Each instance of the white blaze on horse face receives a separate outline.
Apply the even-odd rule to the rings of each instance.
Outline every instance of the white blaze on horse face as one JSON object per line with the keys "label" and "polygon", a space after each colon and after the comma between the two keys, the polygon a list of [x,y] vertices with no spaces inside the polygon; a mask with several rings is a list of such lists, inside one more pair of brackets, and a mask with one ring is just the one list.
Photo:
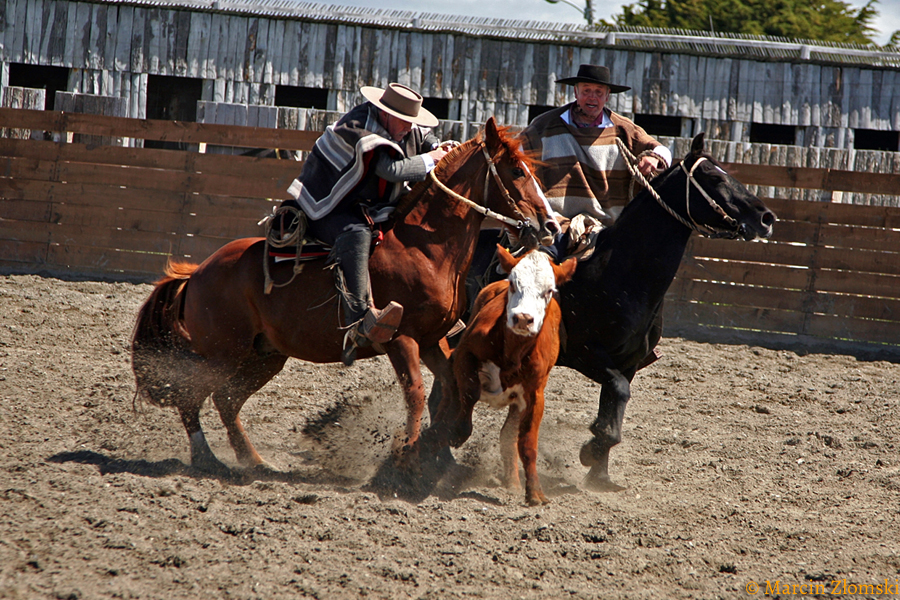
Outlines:
{"label": "white blaze on horse face", "polygon": [[531,173],[527,166],[524,162],[520,161],[521,166],[531,179],[537,193],[542,200],[549,218],[547,225],[548,230],[556,237],[562,233],[557,220],[557,215],[551,206],[549,201],[543,193],[536,179]]}
{"label": "white blaze on horse face", "polygon": [[555,290],[555,278],[549,256],[541,252],[533,251],[528,254],[514,267],[509,275],[509,288],[507,304],[507,326],[514,334],[524,336],[534,336],[540,332],[548,305]]}

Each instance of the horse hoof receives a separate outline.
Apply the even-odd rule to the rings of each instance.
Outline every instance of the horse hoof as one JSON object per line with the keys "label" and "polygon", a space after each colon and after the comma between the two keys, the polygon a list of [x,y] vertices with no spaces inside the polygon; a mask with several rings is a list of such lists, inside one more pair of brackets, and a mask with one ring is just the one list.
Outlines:
{"label": "horse hoof", "polygon": [[541,494],[526,498],[526,503],[531,507],[538,506],[550,504],[551,501],[542,494]]}
{"label": "horse hoof", "polygon": [[587,475],[583,482],[583,488],[588,491],[598,493],[620,492],[628,488],[618,485],[612,481],[607,473],[595,473],[593,469]]}
{"label": "horse hoof", "polygon": [[276,468],[268,462],[263,461],[263,462],[253,465],[248,470],[255,475],[269,476],[281,474],[281,471]]}
{"label": "horse hoof", "polygon": [[197,470],[212,476],[226,478],[231,478],[234,474],[231,468],[230,468],[216,458],[214,457],[209,457],[199,460],[192,460],[191,467]]}

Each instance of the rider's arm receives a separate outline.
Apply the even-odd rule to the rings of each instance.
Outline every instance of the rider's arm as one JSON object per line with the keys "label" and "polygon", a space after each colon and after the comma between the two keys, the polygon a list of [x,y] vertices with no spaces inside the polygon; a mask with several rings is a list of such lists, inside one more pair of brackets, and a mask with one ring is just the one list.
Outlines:
{"label": "rider's arm", "polygon": [[423,181],[434,164],[434,160],[428,155],[417,155],[409,158],[393,159],[385,152],[377,152],[374,161],[374,173],[380,178],[390,182],[415,181]]}

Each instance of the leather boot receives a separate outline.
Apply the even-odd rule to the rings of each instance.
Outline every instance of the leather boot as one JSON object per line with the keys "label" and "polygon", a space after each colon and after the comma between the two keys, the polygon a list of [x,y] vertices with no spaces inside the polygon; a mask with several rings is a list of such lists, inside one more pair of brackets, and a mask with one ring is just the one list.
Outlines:
{"label": "leather boot", "polygon": [[366,347],[374,343],[386,343],[394,336],[402,318],[403,308],[399,303],[391,302],[386,308],[380,310],[371,306],[368,291],[369,287],[368,264],[371,233],[368,229],[347,231],[336,238],[333,250],[333,259],[336,265],[335,270],[336,285],[341,294],[344,312],[344,325],[348,328],[342,352],[342,361],[348,367],[355,361],[357,347]]}

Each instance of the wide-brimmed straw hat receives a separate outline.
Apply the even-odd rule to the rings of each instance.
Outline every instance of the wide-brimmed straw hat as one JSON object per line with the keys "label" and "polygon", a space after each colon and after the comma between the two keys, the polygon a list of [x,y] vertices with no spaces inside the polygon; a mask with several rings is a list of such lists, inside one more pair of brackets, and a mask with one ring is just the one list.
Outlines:
{"label": "wide-brimmed straw hat", "polygon": [[582,64],[579,68],[576,76],[557,80],[556,83],[574,85],[581,82],[607,85],[610,89],[610,93],[619,93],[632,89],[628,86],[624,86],[610,83],[610,70],[606,67],[586,64]]}
{"label": "wide-brimmed straw hat", "polygon": [[422,107],[423,97],[412,89],[399,83],[390,83],[386,89],[369,86],[362,87],[360,91],[367,100],[382,110],[407,122],[430,127],[438,126],[439,121],[432,113]]}

